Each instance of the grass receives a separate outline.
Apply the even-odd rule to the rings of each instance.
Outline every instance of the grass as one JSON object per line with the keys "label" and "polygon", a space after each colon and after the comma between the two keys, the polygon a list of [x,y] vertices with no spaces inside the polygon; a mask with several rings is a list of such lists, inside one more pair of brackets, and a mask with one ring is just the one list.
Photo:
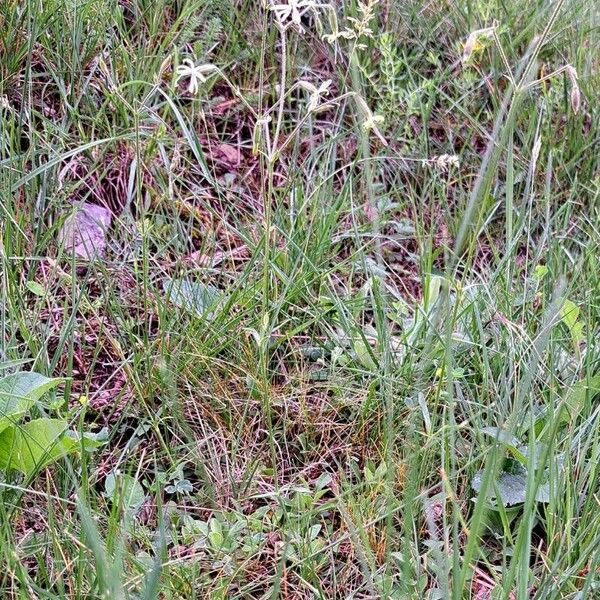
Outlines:
{"label": "grass", "polygon": [[[30,417],[60,416],[78,436],[103,433],[93,452],[83,449],[24,474],[7,466],[0,482],[0,594],[7,598],[205,598],[584,599],[600,595],[599,419],[600,79],[598,60],[600,15],[594,4],[579,0],[428,3],[417,0],[320,4],[301,18],[302,31],[283,13],[243,0],[99,0],[95,2],[0,0],[0,257],[2,264],[0,375],[24,370],[66,379],[32,408]],[[60,230],[82,200],[109,208],[113,218],[104,258],[82,261],[61,243]],[[195,95],[175,75],[184,58],[214,66]],[[470,56],[463,56],[470,33],[496,25],[474,37]]]}

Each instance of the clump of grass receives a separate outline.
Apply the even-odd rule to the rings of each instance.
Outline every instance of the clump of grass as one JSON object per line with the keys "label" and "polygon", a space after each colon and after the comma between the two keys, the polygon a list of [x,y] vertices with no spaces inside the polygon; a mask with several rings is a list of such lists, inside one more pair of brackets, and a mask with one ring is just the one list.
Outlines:
{"label": "clump of grass", "polygon": [[[599,278],[598,78],[591,49],[598,46],[597,14],[584,2],[505,2],[497,11],[482,1],[439,9],[423,2],[228,2],[212,0],[35,4],[0,0],[0,212],[1,306],[0,375],[24,370],[64,379],[52,397],[36,398],[9,431],[38,419],[60,419],[82,447],[57,453],[57,440],[44,441],[41,459],[28,471],[14,469],[16,455],[1,430],[0,533],[1,589],[6,598],[544,598],[591,598],[598,594],[600,524],[598,513]],[[60,244],[63,224],[79,202],[101,203],[114,214],[105,257],[81,262]]]}

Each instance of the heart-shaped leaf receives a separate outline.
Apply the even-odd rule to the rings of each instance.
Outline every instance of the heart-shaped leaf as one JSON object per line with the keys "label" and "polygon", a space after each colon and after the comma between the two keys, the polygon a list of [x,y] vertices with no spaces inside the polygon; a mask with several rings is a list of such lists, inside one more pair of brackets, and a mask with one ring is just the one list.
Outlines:
{"label": "heart-shaped leaf", "polygon": [[0,378],[0,432],[14,424],[47,392],[65,381],[59,378],[49,378],[34,372],[17,372]]}
{"label": "heart-shaped leaf", "polygon": [[67,425],[66,421],[58,419],[41,418],[29,422],[23,425],[6,426],[0,434],[0,469],[6,470],[11,469],[17,470],[29,476],[60,458],[77,449],[78,445],[77,441],[65,435]]}

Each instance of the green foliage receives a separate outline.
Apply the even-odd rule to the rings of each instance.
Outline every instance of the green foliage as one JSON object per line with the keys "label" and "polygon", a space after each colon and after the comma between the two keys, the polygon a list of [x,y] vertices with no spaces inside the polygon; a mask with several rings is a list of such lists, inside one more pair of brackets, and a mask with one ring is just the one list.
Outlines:
{"label": "green foliage", "polygon": [[168,298],[174,305],[200,317],[211,319],[214,314],[214,310],[218,303],[222,301],[222,295],[217,288],[211,285],[206,285],[185,279],[172,280],[167,278],[163,280],[163,288]]}
{"label": "green foliage", "polygon": [[0,409],[2,416],[0,420],[0,469],[4,471],[16,470],[29,477],[63,457],[84,448],[93,449],[101,443],[97,436],[85,436],[83,440],[79,440],[75,432],[69,430],[67,421],[63,419],[41,418],[29,420],[26,424],[21,422],[44,396],[59,385],[65,382],[62,378],[49,378],[34,372],[17,372],[0,378]]}
{"label": "green foliage", "polygon": [[68,423],[60,419],[41,418],[32,420],[27,423],[6,427],[0,435],[0,469],[6,471],[12,469],[22,472],[26,477],[30,477],[40,470],[79,448],[77,441],[65,435]]}
{"label": "green foliage", "polygon": [[566,326],[570,334],[573,345],[578,350],[579,345],[584,338],[584,333],[583,331],[584,325],[580,318],[580,308],[575,303],[568,299],[563,304],[560,313],[562,321]]}
{"label": "green foliage", "polygon": [[600,374],[595,375],[577,382],[566,392],[563,410],[561,411],[560,418],[563,422],[568,422],[576,418],[584,409],[588,400],[593,401],[600,393]]}
{"label": "green foliage", "polygon": [[105,494],[113,504],[121,507],[124,511],[127,518],[135,514],[141,507],[146,497],[143,486],[131,475],[127,474],[113,473],[108,474],[105,481]]}
{"label": "green foliage", "polygon": [[52,379],[34,372],[17,372],[1,377],[0,382],[0,432],[12,425],[14,426],[46,393],[60,385],[65,380],[56,378]]}
{"label": "green foliage", "polygon": [[[493,484],[493,489],[488,492],[487,498],[491,501],[490,506],[498,506],[494,503],[500,502],[505,507],[509,507],[525,503],[528,486],[528,474],[526,469],[518,463],[512,463],[512,470],[503,470]],[[549,487],[547,483],[541,485],[536,492],[536,501],[541,502],[549,502]],[[479,492],[481,488],[483,472],[477,472],[472,481],[472,487],[474,491]]]}
{"label": "green foliage", "polygon": [[[216,0],[0,0],[0,368],[5,372],[29,367],[65,377],[53,380],[25,370],[0,379],[0,597],[143,599],[351,598],[436,599],[479,597],[558,600],[598,597],[600,442],[598,339],[600,273],[599,90],[594,49],[600,47],[598,16],[584,0],[476,2],[236,2]],[[76,202],[106,203],[114,215],[103,260],[74,263],[57,251],[58,229]],[[210,77],[195,96],[176,76],[184,58]]]}

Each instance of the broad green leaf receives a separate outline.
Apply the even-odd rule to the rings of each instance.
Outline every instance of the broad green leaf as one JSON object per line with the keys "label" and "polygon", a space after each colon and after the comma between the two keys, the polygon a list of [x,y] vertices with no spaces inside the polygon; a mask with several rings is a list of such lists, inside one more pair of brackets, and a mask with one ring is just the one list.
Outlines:
{"label": "broad green leaf", "polygon": [[570,300],[566,299],[560,311],[561,320],[565,323],[570,330],[574,327],[578,320],[580,312],[579,307],[575,303]]}
{"label": "broad green leaf", "polygon": [[202,284],[185,279],[175,279],[165,278],[163,281],[163,288],[169,300],[178,307],[195,314],[200,317],[213,318],[216,305],[222,300],[222,293],[214,286]]}
{"label": "broad green leaf", "polygon": [[170,494],[187,494],[193,492],[193,485],[187,479],[183,479],[175,482],[174,484],[165,486],[165,491]]}
{"label": "broad green leaf", "polygon": [[536,495],[536,501],[546,503],[550,502],[550,483],[544,483],[539,486]]}
{"label": "broad green leaf", "polygon": [[[522,456],[527,457],[527,462],[526,467],[529,469],[537,469],[541,463],[545,452],[547,451],[547,444],[540,441],[536,441],[533,446],[533,450],[531,451],[528,445],[520,445],[516,450],[522,454]],[[524,464],[518,457],[519,463]]]}
{"label": "broad green leaf", "polygon": [[315,524],[310,527],[308,532],[309,540],[312,541],[316,539],[322,528],[322,524]]}
{"label": "broad green leaf", "polygon": [[11,469],[17,470],[29,476],[69,453],[77,449],[77,442],[64,434],[67,427],[67,421],[57,419],[40,418],[21,425],[7,426],[0,434],[0,469],[6,470]]}
{"label": "broad green leaf", "polygon": [[[508,507],[524,503],[526,498],[527,486],[527,472],[524,468],[519,471],[512,473],[502,472],[488,491],[487,496],[488,500],[501,502],[504,507]],[[549,488],[548,484],[543,484],[538,487],[535,499],[539,502],[549,502]],[[475,474],[471,483],[472,489],[477,492],[480,491],[483,478],[483,471],[480,471]]]}
{"label": "broad green leaf", "polygon": [[564,400],[564,405],[559,417],[562,422],[568,422],[570,417],[576,416],[585,404],[588,393],[591,399],[600,392],[600,373],[588,379],[584,379],[576,383],[567,393]]}
{"label": "broad green leaf", "polygon": [[211,544],[214,548],[219,548],[223,545],[224,539],[223,535],[221,532],[217,531],[212,531],[208,533],[208,538]]}
{"label": "broad green leaf", "polygon": [[316,480],[314,485],[316,490],[320,490],[327,489],[329,485],[333,479],[331,475],[327,472],[323,472]]}
{"label": "broad green leaf", "polygon": [[524,465],[527,464],[527,458],[523,453],[519,447],[520,445],[518,440],[507,431],[498,427],[485,427],[480,430],[480,432],[492,438],[502,444],[506,446],[508,451],[520,462]]}
{"label": "broad green leaf", "polygon": [[32,362],[32,359],[18,359],[16,360],[11,360],[0,362],[0,371],[8,369],[14,369],[22,366]]}
{"label": "broad green leaf", "polygon": [[63,383],[65,379],[55,378],[49,378],[34,372],[17,372],[0,378],[0,433],[7,427],[16,423],[45,393]]}
{"label": "broad green leaf", "polygon": [[519,441],[507,431],[501,428],[497,427],[485,427],[480,429],[481,433],[487,435],[505,445],[517,447],[519,445]]}
{"label": "broad green leaf", "polygon": [[427,303],[426,310],[430,311],[436,303],[440,295],[440,292],[444,278],[437,275],[433,275],[428,279],[427,296]]}
{"label": "broad green leaf", "polygon": [[98,433],[86,432],[82,434],[76,431],[67,431],[65,435],[75,441],[78,447],[85,449],[87,451],[92,451],[104,445],[108,440],[109,435],[108,428],[104,427]]}
{"label": "broad green leaf", "polygon": [[105,486],[105,494],[110,499],[113,504],[120,503],[127,514],[133,514],[139,510],[143,503],[145,498],[145,493],[141,484],[132,476],[128,474],[121,474],[112,472],[106,477]]}

